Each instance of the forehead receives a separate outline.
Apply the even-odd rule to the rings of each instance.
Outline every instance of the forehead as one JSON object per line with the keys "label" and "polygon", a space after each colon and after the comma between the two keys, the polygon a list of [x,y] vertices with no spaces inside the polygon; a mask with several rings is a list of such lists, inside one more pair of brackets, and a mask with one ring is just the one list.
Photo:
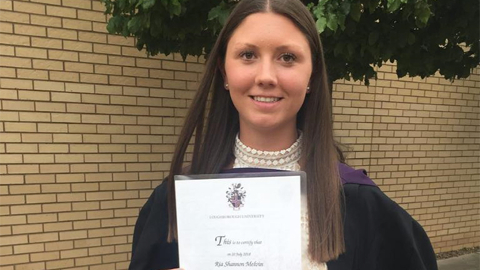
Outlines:
{"label": "forehead", "polygon": [[275,46],[285,46],[285,45],[298,47],[304,50],[310,50],[308,41],[303,32],[287,17],[275,13],[267,12],[263,13],[255,13],[248,16],[240,23],[233,33],[228,43],[228,47],[233,47],[242,46],[245,44],[252,44],[256,46],[268,47]]}

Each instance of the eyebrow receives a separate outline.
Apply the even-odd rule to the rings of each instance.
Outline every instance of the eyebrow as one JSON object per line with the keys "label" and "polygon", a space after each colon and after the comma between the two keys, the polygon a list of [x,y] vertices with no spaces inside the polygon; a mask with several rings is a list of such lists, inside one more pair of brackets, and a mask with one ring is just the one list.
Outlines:
{"label": "eyebrow", "polygon": [[[304,50],[300,46],[293,44],[286,44],[275,48],[275,50],[279,50],[292,49],[296,49],[302,51]],[[239,49],[239,47],[245,47],[257,49],[258,47],[259,46],[249,43],[236,43],[234,47],[236,48],[234,49]]]}

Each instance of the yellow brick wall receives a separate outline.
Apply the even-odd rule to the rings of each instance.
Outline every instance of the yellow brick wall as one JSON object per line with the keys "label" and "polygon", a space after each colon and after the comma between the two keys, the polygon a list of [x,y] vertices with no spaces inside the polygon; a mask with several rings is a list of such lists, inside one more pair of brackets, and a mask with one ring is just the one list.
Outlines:
{"label": "yellow brick wall", "polygon": [[200,73],[203,69],[203,60],[191,57],[184,64],[178,56],[163,56],[147,58],[144,52],[137,52],[133,40],[107,34],[104,7],[96,0],[69,0],[8,1],[0,0],[0,7],[0,250],[0,269],[126,269],[128,265],[133,229],[139,209],[154,188],[160,183],[168,169],[174,143]]}
{"label": "yellow brick wall", "polygon": [[[154,187],[158,185],[168,169],[174,143],[203,67],[203,60],[189,57],[185,63],[176,55],[149,58],[135,49],[133,40],[106,34],[104,9],[98,0],[0,0],[0,270],[39,269],[127,269],[133,229],[139,210]],[[334,99],[336,132],[341,141],[350,146],[349,163],[354,166],[367,168],[375,180],[387,194],[400,203],[424,225],[432,239],[437,252],[477,245],[480,240],[479,183],[480,126],[479,121],[480,69],[467,80],[459,80],[452,84],[439,78],[397,80],[391,65],[380,68],[379,80],[367,88],[358,83],[342,82],[335,84]]]}
{"label": "yellow brick wall", "polygon": [[419,78],[407,78],[397,79],[394,65],[384,65],[379,70],[379,80],[373,81],[370,87],[350,82],[337,82],[334,87],[334,123],[338,139],[349,147],[348,162],[352,166],[366,168],[371,176],[384,192],[402,206],[422,224],[430,237],[436,252],[442,252],[480,245],[480,68],[474,69],[472,75],[466,80],[447,81],[438,76],[423,79]]}

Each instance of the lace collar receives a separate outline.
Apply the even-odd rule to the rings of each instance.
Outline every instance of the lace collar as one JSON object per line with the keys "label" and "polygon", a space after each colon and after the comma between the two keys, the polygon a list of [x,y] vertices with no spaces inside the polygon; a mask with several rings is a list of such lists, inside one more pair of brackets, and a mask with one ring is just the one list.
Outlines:
{"label": "lace collar", "polygon": [[235,160],[233,167],[234,168],[254,167],[294,171],[300,171],[300,166],[298,162],[300,160],[301,156],[302,139],[303,135],[301,131],[299,131],[299,136],[295,142],[288,148],[280,151],[265,151],[257,150],[247,146],[241,142],[237,133],[236,137],[234,150]]}

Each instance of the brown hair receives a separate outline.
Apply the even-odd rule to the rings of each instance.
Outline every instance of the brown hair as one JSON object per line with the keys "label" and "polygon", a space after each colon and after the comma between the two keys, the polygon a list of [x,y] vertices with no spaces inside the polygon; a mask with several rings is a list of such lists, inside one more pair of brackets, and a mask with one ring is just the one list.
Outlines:
{"label": "brown hair", "polygon": [[[224,82],[219,63],[223,63],[228,42],[234,31],[245,18],[253,13],[272,12],[289,18],[307,38],[312,52],[312,71],[310,83],[310,91],[297,115],[297,128],[303,131],[304,135],[302,152],[304,163],[302,169],[307,173],[309,226],[309,252],[312,259],[318,262],[324,262],[337,258],[345,249],[343,234],[342,209],[342,188],[338,170],[339,159],[334,141],[331,114],[331,100],[322,46],[314,21],[306,7],[298,0],[242,0],[235,7],[220,34],[206,62],[205,73],[189,110],[175,150],[168,179],[169,242],[177,237],[175,195],[173,175],[181,174],[186,150],[194,133],[195,139],[190,174],[207,174],[218,173],[232,162],[235,136],[239,130],[239,117],[228,92],[224,90]],[[207,102],[210,95],[212,99],[205,125],[204,121],[207,108]]]}

